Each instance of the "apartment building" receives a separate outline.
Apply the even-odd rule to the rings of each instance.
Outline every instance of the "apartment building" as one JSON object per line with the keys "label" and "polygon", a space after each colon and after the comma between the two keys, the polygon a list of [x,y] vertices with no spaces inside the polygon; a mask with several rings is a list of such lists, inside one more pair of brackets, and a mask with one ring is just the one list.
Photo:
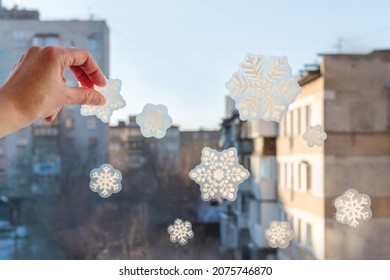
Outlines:
{"label": "apartment building", "polygon": [[[292,105],[280,125],[277,143],[277,157],[279,173],[278,188],[280,219],[290,221],[295,232],[295,238],[287,249],[278,250],[278,257],[284,259],[390,259],[390,253],[390,175],[390,56],[390,49],[362,55],[354,54],[324,54],[319,68],[307,72],[299,81],[303,91]],[[334,200],[351,187],[371,197],[373,218],[357,229],[338,223],[335,218]],[[307,125],[318,125],[324,126],[327,137],[323,146],[310,148],[302,138]]]}
{"label": "apartment building", "polygon": [[223,251],[232,251],[236,259],[274,259],[277,251],[269,247],[263,233],[266,227],[278,217],[277,188],[276,139],[278,131],[278,125],[273,122],[267,122],[260,120],[241,121],[237,112],[233,106],[233,101],[229,96],[226,100],[226,111],[227,115],[222,124],[221,142],[224,150],[234,146],[238,152],[238,156],[242,165],[250,171],[251,176],[239,186],[236,200],[232,202],[230,201],[224,201],[220,224],[221,238],[221,247]]}

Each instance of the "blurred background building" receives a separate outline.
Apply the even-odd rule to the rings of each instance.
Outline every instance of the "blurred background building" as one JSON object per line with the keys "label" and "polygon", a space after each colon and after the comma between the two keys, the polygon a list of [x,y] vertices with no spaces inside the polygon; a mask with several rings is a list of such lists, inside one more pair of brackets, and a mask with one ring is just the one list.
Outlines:
{"label": "blurred background building", "polygon": [[[283,258],[306,259],[390,259],[390,238],[387,233],[390,229],[390,177],[389,173],[390,167],[390,91],[389,87],[390,67],[390,50],[383,50],[361,55],[353,54],[323,54],[321,66],[308,72],[298,81],[304,90],[292,105],[281,124],[277,144],[277,157],[280,171],[278,191],[282,218],[288,220],[293,226],[296,236],[291,246],[285,250],[279,250],[279,256]],[[354,188],[360,192],[370,196],[373,218],[357,230],[338,223],[335,218],[334,200],[350,188]],[[301,136],[307,125],[318,125],[323,126],[327,134],[327,138],[321,147],[308,148]]]}
{"label": "blurred background building", "polygon": [[[76,184],[77,178],[81,175],[88,176],[90,170],[98,165],[107,162],[108,129],[107,125],[99,121],[94,117],[81,117],[79,106],[71,106],[63,109],[54,122],[37,121],[33,125],[0,139],[0,193],[8,198],[16,214],[11,217],[22,222],[31,210],[30,197],[36,195],[59,194],[61,190],[70,184]],[[8,11],[0,3],[0,84],[4,83],[13,67],[30,46],[58,46],[62,45],[86,48],[93,56],[107,77],[109,77],[109,32],[105,21],[40,21],[38,11],[20,9],[16,6]],[[68,71],[64,74],[68,84],[72,86],[79,86],[72,74]]]}
{"label": "blurred background building", "polygon": [[[279,126],[275,123],[259,121],[241,121],[228,98],[227,109],[228,116],[222,123],[222,140],[224,148],[236,147],[239,151],[242,164],[251,171],[251,178],[257,184],[247,188],[247,182],[240,186],[237,201],[233,202],[224,201],[225,209],[221,221],[221,240],[223,248],[229,248],[239,252],[246,252],[250,248],[251,254],[235,254],[236,258],[257,258],[263,248],[269,248],[264,237],[264,231],[272,220],[288,220],[295,232],[295,237],[287,249],[278,250],[277,257],[281,259],[390,259],[390,241],[387,233],[390,229],[390,175],[390,88],[389,84],[390,68],[390,50],[383,50],[361,55],[353,54],[322,54],[322,65],[312,66],[304,72],[299,81],[303,91],[289,109]],[[351,187],[370,196],[372,201],[373,218],[357,230],[338,223],[335,219],[334,200]],[[322,147],[309,148],[302,137],[307,125],[318,125],[324,126],[327,137]],[[272,252],[268,249],[264,257],[272,257]],[[258,206],[247,207],[251,203]],[[253,254],[258,249],[258,254]]]}

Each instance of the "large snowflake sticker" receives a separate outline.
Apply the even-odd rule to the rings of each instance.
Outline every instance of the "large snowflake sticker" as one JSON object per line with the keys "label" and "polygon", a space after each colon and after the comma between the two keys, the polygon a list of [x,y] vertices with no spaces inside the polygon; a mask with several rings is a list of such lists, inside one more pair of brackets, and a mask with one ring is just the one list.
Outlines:
{"label": "large snowflake sticker", "polygon": [[170,241],[173,243],[177,242],[181,245],[183,245],[187,244],[187,240],[194,237],[194,234],[192,230],[192,226],[190,222],[186,221],[187,222],[184,222],[180,219],[176,219],[173,225],[170,225],[167,230],[170,235]]}
{"label": "large snowflake sticker", "polygon": [[292,229],[290,228],[290,224],[287,222],[286,222],[275,221],[271,222],[270,226],[265,232],[265,237],[268,241],[269,246],[273,248],[286,248],[289,246],[289,242],[294,238],[294,233]]}
{"label": "large snowflake sticker", "polygon": [[190,178],[200,185],[200,190],[202,194],[202,200],[207,201],[219,197],[232,201],[236,200],[238,185],[250,176],[249,171],[238,163],[237,150],[234,148],[230,148],[221,152],[215,150],[208,147],[202,149],[201,164],[197,166],[192,170],[189,173]]}
{"label": "large snowflake sticker", "polygon": [[108,79],[106,87],[95,87],[96,90],[100,92],[105,96],[106,100],[106,104],[102,106],[96,106],[82,105],[80,111],[81,115],[85,116],[89,116],[96,115],[103,123],[108,123],[111,117],[114,110],[118,110],[125,107],[126,103],[124,99],[120,94],[122,82],[118,79]]}
{"label": "large snowflake sticker", "polygon": [[361,226],[365,222],[371,219],[372,215],[371,207],[371,200],[369,196],[365,194],[361,194],[354,189],[348,189],[342,196],[338,197],[335,201],[335,206],[337,210],[336,215],[336,219],[339,223],[346,224],[354,228]]}
{"label": "large snowflake sticker", "polygon": [[91,180],[89,185],[92,191],[98,192],[101,197],[106,198],[110,197],[112,193],[118,193],[122,188],[121,182],[122,178],[121,172],[113,167],[112,165],[108,164],[104,164],[97,168],[93,169],[90,173]]}
{"label": "large snowflake sticker", "polygon": [[231,79],[225,84],[235,102],[235,105],[239,112],[241,120],[246,120],[261,119],[280,122],[287,111],[290,104],[293,103],[302,90],[292,75],[290,67],[285,56],[278,57],[274,56],[267,57],[260,55],[248,54],[244,62],[239,66],[239,70],[233,74]]}
{"label": "large snowflake sticker", "polygon": [[320,146],[322,146],[324,142],[327,138],[327,134],[324,132],[324,128],[320,125],[312,126],[308,125],[306,130],[302,137],[303,137],[304,140],[307,141],[307,145],[310,147],[314,147],[315,145]]}
{"label": "large snowflake sticker", "polygon": [[136,116],[136,123],[140,126],[142,135],[147,138],[154,137],[159,139],[164,137],[166,135],[166,131],[172,124],[172,119],[168,114],[168,110],[166,106],[161,104],[157,105],[151,104],[146,104],[143,109],[143,110],[140,114]]}

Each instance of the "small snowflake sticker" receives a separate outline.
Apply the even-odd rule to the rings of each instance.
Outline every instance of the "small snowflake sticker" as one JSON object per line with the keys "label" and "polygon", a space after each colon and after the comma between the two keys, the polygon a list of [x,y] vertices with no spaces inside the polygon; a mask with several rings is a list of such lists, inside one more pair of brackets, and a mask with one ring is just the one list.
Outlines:
{"label": "small snowflake sticker", "polygon": [[173,225],[170,225],[167,230],[170,235],[170,241],[173,243],[178,243],[181,245],[185,245],[187,244],[187,240],[194,237],[194,234],[192,230],[192,226],[190,222],[186,221],[187,222],[184,222],[180,219],[176,219]]}
{"label": "small snowflake sticker", "polygon": [[136,123],[140,126],[142,135],[147,138],[154,137],[159,139],[164,137],[166,135],[166,131],[172,124],[172,118],[168,115],[168,111],[167,107],[161,104],[157,105],[150,104],[146,104],[143,109],[143,110],[140,114],[136,116]]}
{"label": "small snowflake sticker", "polygon": [[274,56],[267,57],[260,55],[248,54],[243,63],[239,65],[239,70],[233,74],[231,79],[225,84],[235,102],[235,105],[239,113],[241,120],[246,120],[263,119],[267,121],[273,121],[280,122],[283,118],[288,109],[289,105],[295,101],[296,97],[300,94],[302,90],[293,76],[289,65],[285,56],[278,57]]}
{"label": "small snowflake sticker", "polygon": [[270,226],[265,232],[265,237],[268,241],[269,246],[273,248],[279,248],[277,247],[284,249],[288,247],[289,246],[289,242],[294,238],[294,233],[292,229],[290,228],[290,224],[287,222],[286,222],[275,221],[271,222]]}
{"label": "small snowflake sticker", "polygon": [[81,115],[86,116],[97,115],[95,116],[105,123],[108,123],[111,117],[114,110],[118,110],[126,106],[126,102],[120,94],[122,82],[118,79],[108,79],[106,87],[95,87],[95,89],[103,94],[106,99],[106,104],[102,106],[96,106],[82,105],[80,111]]}
{"label": "small snowflake sticker", "polygon": [[208,147],[202,149],[201,164],[197,166],[192,170],[189,173],[190,178],[200,185],[200,190],[202,194],[202,199],[205,201],[220,197],[232,201],[236,200],[238,185],[250,176],[249,171],[244,168],[243,166],[238,163],[237,150],[234,148],[230,148],[221,152],[215,150]]}
{"label": "small snowflake sticker", "polygon": [[348,189],[342,196],[338,197],[335,201],[335,206],[337,210],[336,217],[337,221],[342,224],[346,224],[354,228],[358,228],[365,222],[372,218],[371,204],[371,200],[369,196],[365,194],[361,194],[354,189]]}
{"label": "small snowflake sticker", "polygon": [[314,147],[315,145],[320,146],[322,146],[324,142],[327,138],[327,134],[324,132],[324,128],[320,125],[312,126],[308,125],[306,131],[302,136],[305,141],[307,141],[307,145],[310,147]]}
{"label": "small snowflake sticker", "polygon": [[104,164],[97,168],[93,169],[90,173],[91,180],[89,185],[92,191],[100,193],[99,194],[102,198],[106,198],[110,197],[112,193],[118,193],[122,188],[121,182],[122,178],[122,175],[120,171],[114,168],[109,164]]}

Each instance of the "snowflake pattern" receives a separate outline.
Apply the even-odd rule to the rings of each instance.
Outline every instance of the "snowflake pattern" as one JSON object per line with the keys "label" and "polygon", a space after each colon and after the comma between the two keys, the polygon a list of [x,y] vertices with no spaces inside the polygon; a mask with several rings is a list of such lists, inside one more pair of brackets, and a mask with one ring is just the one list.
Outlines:
{"label": "snowflake pattern", "polygon": [[285,56],[278,57],[274,56],[266,57],[262,55],[258,55],[248,54],[244,62],[239,66],[239,70],[233,74],[231,79],[225,84],[235,102],[235,105],[239,112],[241,120],[246,120],[263,119],[269,121],[275,121],[280,122],[283,118],[288,109],[289,105],[295,101],[296,97],[300,94],[302,90],[292,75],[291,69]]}
{"label": "snowflake pattern", "polygon": [[192,230],[192,226],[190,222],[186,221],[187,222],[184,222],[180,219],[176,219],[173,225],[170,225],[167,230],[170,235],[170,241],[173,243],[178,243],[181,245],[185,245],[187,244],[187,240],[194,237],[194,234]]}
{"label": "snowflake pattern", "polygon": [[236,200],[238,185],[250,176],[249,171],[244,168],[243,166],[238,163],[237,150],[234,148],[230,148],[221,152],[215,150],[208,147],[202,149],[201,164],[197,166],[192,170],[189,173],[190,178],[200,185],[200,190],[202,194],[202,199],[205,201],[220,197],[232,201]]}
{"label": "snowflake pattern", "polygon": [[308,125],[306,130],[302,137],[303,137],[304,140],[307,141],[307,145],[310,147],[314,147],[315,145],[320,146],[322,146],[324,142],[324,141],[327,137],[327,135],[324,131],[324,128],[320,125],[312,126]]}
{"label": "snowflake pattern", "polygon": [[361,194],[354,189],[348,189],[343,195],[338,197],[335,201],[335,206],[337,210],[336,215],[336,219],[339,223],[346,224],[354,228],[358,228],[360,226],[365,222],[371,219],[372,215],[371,207],[371,200],[369,196],[365,194]]}
{"label": "snowflake pattern", "polygon": [[136,123],[140,126],[142,135],[147,138],[154,137],[159,139],[163,138],[166,134],[166,130],[172,125],[172,119],[168,114],[168,110],[166,106],[161,104],[157,105],[150,104],[146,104],[143,109],[143,110],[140,114],[136,116]]}
{"label": "snowflake pattern", "polygon": [[100,193],[99,194],[102,198],[106,198],[110,197],[112,193],[118,193],[122,188],[121,182],[122,178],[122,175],[120,171],[115,169],[112,165],[108,164],[104,164],[97,168],[93,169],[90,173],[91,180],[89,185],[92,191]]}
{"label": "snowflake pattern", "polygon": [[96,106],[82,105],[80,111],[81,115],[85,116],[89,116],[96,115],[103,123],[108,123],[111,117],[114,110],[118,110],[126,106],[126,102],[120,94],[122,82],[118,79],[108,79],[106,87],[95,87],[96,90],[100,92],[105,96],[106,100],[106,104],[102,106]]}
{"label": "snowflake pattern", "polygon": [[269,246],[273,248],[279,248],[277,247],[284,249],[288,247],[290,242],[294,237],[294,233],[292,229],[290,228],[290,224],[287,222],[286,222],[275,221],[271,222],[270,226],[265,232],[265,237],[268,241]]}

